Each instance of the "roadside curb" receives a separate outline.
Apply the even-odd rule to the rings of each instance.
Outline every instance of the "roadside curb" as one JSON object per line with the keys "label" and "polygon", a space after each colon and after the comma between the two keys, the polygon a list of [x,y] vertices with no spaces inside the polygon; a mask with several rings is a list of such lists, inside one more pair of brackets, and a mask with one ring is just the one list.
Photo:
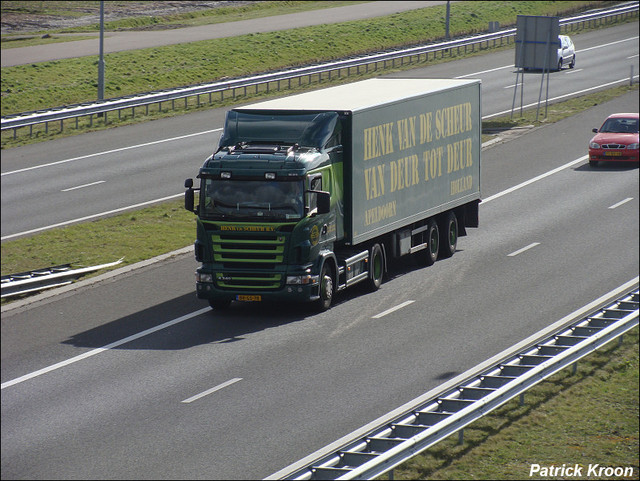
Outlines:
{"label": "roadside curb", "polygon": [[38,302],[72,291],[104,281],[151,265],[174,257],[185,256],[193,252],[193,246],[190,245],[183,248],[142,261],[122,267],[88,279],[83,280],[61,287],[48,290],[36,295],[2,306],[0,312],[2,313],[29,306]]}
{"label": "roadside curb", "polygon": [[481,149],[484,150],[498,144],[504,143],[514,139],[531,132],[543,126],[536,127],[533,125],[526,125],[528,126],[515,127],[503,129],[497,129],[487,132],[482,132],[491,135],[497,135],[494,138],[482,144]]}

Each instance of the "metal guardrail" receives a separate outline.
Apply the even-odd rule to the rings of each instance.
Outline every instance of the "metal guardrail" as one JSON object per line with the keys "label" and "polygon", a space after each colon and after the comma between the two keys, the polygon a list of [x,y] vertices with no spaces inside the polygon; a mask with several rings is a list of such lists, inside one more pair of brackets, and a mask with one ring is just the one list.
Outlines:
{"label": "metal guardrail", "polygon": [[87,273],[114,266],[120,264],[123,260],[123,258],[118,261],[101,265],[77,269],[71,269],[71,264],[67,264],[21,273],[7,275],[1,277],[1,298],[7,298],[40,291],[46,289],[63,286],[69,284],[74,280]]}
{"label": "metal guardrail", "polygon": [[[334,62],[220,82],[147,93],[102,101],[62,107],[50,110],[27,112],[1,117],[1,131],[13,129],[15,138],[17,129],[30,126],[30,135],[34,125],[45,123],[46,133],[50,122],[60,122],[60,129],[64,129],[64,120],[75,119],[78,127],[78,118],[89,116],[91,124],[95,115],[101,115],[103,122],[107,122],[107,112],[118,111],[119,116],[124,109],[131,109],[134,116],[135,109],[145,107],[147,114],[150,105],[157,104],[160,111],[164,102],[170,102],[174,109],[176,100],[183,100],[187,108],[190,97],[195,97],[197,106],[201,105],[200,96],[207,95],[211,104],[213,93],[220,94],[220,100],[225,99],[225,93],[230,92],[234,99],[241,88],[245,96],[248,88],[255,88],[256,93],[263,84],[269,93],[271,84],[276,84],[277,91],[281,89],[283,81],[287,81],[287,88],[291,88],[291,81],[298,78],[298,86],[306,76],[310,84],[312,76],[318,76],[318,82],[322,81],[323,73],[330,80],[335,71],[340,78],[344,70],[349,75],[354,67],[358,75],[362,66],[367,74],[371,65],[375,71],[381,62],[383,70],[389,61],[393,69],[398,61],[404,66],[406,58],[411,65],[413,57],[419,63],[424,54],[426,62],[431,54],[435,60],[440,52],[441,58],[447,53],[452,57],[454,48],[459,54],[462,48],[465,54],[470,47],[474,52],[477,45],[480,50],[484,43],[488,49],[490,43],[501,45],[515,41],[516,28],[502,31],[423,46],[387,52]],[[582,26],[602,25],[612,18],[637,16],[639,7],[638,2],[632,4],[603,10],[587,14],[560,20],[561,29],[566,33]]]}
{"label": "metal guardrail", "polygon": [[365,435],[340,447],[301,467],[287,468],[265,479],[315,480],[320,479],[373,479],[393,469],[431,446],[457,432],[462,442],[462,429],[520,394],[522,403],[525,391],[557,372],[573,364],[575,370],[576,362],[638,325],[640,296],[637,277],[617,290],[615,296],[587,314],[581,313],[550,332],[546,330],[511,354],[454,386],[448,388],[393,419],[371,430]]}

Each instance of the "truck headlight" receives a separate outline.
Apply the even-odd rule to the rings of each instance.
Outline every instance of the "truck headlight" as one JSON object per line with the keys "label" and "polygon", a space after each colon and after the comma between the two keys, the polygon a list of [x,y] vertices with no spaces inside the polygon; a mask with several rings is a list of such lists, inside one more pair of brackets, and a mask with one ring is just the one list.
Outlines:
{"label": "truck headlight", "polygon": [[307,274],[303,275],[297,276],[287,276],[286,280],[286,284],[291,285],[312,285],[317,284],[318,280],[318,276],[314,276]]}
{"label": "truck headlight", "polygon": [[214,283],[213,282],[213,276],[212,274],[196,272],[196,282]]}

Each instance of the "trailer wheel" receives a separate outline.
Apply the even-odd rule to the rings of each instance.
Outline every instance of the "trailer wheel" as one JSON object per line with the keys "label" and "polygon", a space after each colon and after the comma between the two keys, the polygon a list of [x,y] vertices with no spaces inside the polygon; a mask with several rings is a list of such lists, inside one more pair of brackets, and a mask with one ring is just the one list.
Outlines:
{"label": "trailer wheel", "polygon": [[438,225],[432,218],[428,222],[428,227],[425,233],[427,246],[426,248],[418,252],[420,263],[426,266],[434,264],[438,257],[439,245],[439,232]]}
{"label": "trailer wheel", "polygon": [[384,268],[383,252],[379,244],[374,244],[370,250],[369,259],[369,276],[368,281],[370,290],[375,291],[379,289],[382,283]]}
{"label": "trailer wheel", "polygon": [[322,268],[320,278],[319,293],[320,299],[316,303],[317,308],[321,312],[328,310],[332,303],[334,291],[334,285],[331,268],[326,261]]}
{"label": "trailer wheel", "polygon": [[440,232],[440,256],[444,258],[450,257],[455,253],[457,245],[458,235],[458,225],[456,216],[452,211],[448,211],[441,219]]}
{"label": "trailer wheel", "polygon": [[230,305],[232,301],[229,299],[219,300],[221,299],[209,299],[209,304],[212,309],[220,310],[224,310],[228,308]]}

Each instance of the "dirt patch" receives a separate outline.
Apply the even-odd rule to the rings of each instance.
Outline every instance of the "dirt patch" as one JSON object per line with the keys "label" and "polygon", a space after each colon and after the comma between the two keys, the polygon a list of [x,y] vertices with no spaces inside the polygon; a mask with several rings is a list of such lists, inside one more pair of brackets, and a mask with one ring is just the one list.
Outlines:
{"label": "dirt patch", "polygon": [[[1,12],[1,34],[23,34],[98,24],[100,20],[100,2],[50,2],[46,1],[38,2],[3,1]],[[249,1],[129,1],[105,2],[105,22],[128,18],[146,16],[153,16],[157,17],[224,7],[238,6],[253,3]],[[43,10],[45,5],[51,11],[57,11],[61,14],[39,12],[38,7]],[[55,3],[66,4],[59,9],[53,7]],[[159,26],[154,28],[178,28],[174,25],[169,27],[165,26]]]}

